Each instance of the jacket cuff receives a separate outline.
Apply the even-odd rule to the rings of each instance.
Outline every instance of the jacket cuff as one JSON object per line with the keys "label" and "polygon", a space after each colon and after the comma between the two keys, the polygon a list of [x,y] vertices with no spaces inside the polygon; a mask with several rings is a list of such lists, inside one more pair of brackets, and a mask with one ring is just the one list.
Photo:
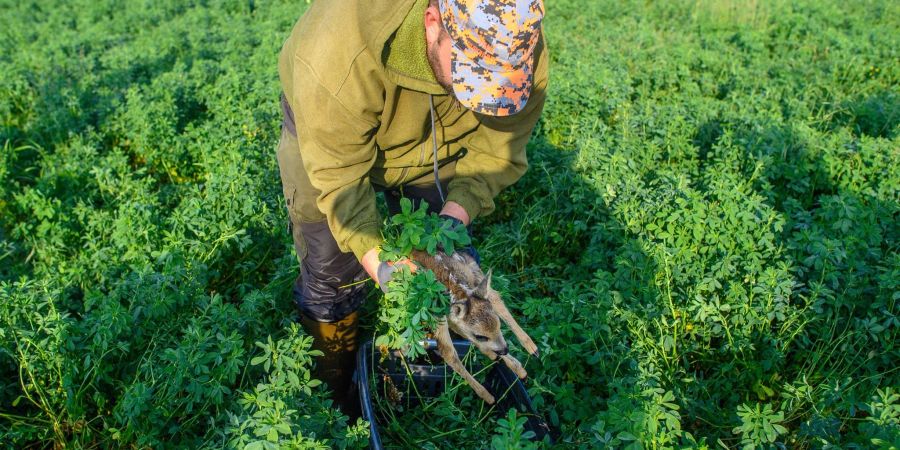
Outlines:
{"label": "jacket cuff", "polygon": [[351,233],[346,242],[351,252],[356,256],[357,260],[361,260],[365,253],[383,243],[383,239],[380,228],[377,223],[371,222],[359,227]]}
{"label": "jacket cuff", "polygon": [[469,216],[471,221],[473,221],[484,213],[485,215],[491,213],[489,206],[484,204],[483,200],[474,193],[467,189],[451,189],[446,200],[458,203],[466,212]]}

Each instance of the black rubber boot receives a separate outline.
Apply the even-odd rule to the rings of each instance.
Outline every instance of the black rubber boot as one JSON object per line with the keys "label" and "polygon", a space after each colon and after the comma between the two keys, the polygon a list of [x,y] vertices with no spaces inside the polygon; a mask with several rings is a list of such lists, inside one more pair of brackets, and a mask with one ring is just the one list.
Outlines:
{"label": "black rubber boot", "polygon": [[358,312],[354,312],[335,322],[319,322],[301,313],[301,323],[304,328],[314,339],[312,349],[323,351],[323,356],[317,358],[313,376],[324,382],[331,391],[335,405],[354,422],[361,414],[357,391],[355,385],[352,380],[355,369],[356,353],[358,349]]}

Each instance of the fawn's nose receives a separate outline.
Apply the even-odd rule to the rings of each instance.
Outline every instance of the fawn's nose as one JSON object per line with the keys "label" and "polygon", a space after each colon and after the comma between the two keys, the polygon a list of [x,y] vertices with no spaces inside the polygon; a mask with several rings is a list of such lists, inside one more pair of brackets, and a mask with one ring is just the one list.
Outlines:
{"label": "fawn's nose", "polygon": [[508,348],[508,346],[504,346],[503,348],[496,351],[497,355],[500,356],[504,356],[508,354],[509,353]]}

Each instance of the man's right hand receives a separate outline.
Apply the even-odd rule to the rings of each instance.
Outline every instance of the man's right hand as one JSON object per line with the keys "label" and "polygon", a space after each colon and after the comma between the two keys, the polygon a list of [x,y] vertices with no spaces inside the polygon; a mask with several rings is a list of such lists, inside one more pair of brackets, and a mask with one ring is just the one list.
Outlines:
{"label": "man's right hand", "polygon": [[373,248],[365,253],[360,263],[370,276],[380,287],[385,292],[387,292],[387,284],[390,280],[393,273],[398,269],[397,265],[404,264],[408,266],[411,272],[415,272],[417,267],[412,261],[408,259],[392,262],[383,262],[379,260],[379,248]]}
{"label": "man's right hand", "polygon": [[392,279],[394,272],[398,270],[398,265],[393,264],[386,262],[380,262],[376,272],[376,280],[378,285],[384,293],[388,293],[388,282]]}

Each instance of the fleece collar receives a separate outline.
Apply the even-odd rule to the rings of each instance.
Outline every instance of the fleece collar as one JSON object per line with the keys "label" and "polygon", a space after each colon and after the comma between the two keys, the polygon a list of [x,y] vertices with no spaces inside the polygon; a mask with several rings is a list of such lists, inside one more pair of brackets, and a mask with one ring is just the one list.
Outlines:
{"label": "fleece collar", "polygon": [[426,50],[425,32],[423,20],[424,12],[428,5],[428,0],[415,0],[399,27],[385,44],[382,57],[388,76],[397,84],[406,88],[437,95],[447,94],[438,83],[427,59]]}

